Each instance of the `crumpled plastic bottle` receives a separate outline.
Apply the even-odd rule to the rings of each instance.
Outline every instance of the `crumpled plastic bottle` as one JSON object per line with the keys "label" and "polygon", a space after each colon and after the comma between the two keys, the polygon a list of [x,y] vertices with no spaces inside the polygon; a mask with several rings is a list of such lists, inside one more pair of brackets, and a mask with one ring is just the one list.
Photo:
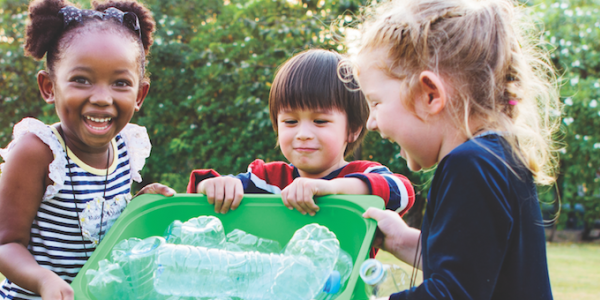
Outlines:
{"label": "crumpled plastic bottle", "polygon": [[125,264],[130,271],[132,292],[135,299],[143,300],[166,299],[163,295],[157,293],[154,288],[154,281],[156,266],[155,262],[157,251],[166,243],[164,238],[154,236],[145,239],[138,243],[132,248],[127,261]]}
{"label": "crumpled plastic bottle", "polygon": [[[143,240],[132,238],[120,242],[114,246],[110,256],[113,262],[106,260],[102,262],[98,270],[88,270],[88,281],[90,285],[90,292],[98,299],[192,300],[197,299],[214,299],[229,300],[233,298],[273,300],[277,299],[310,300],[325,289],[332,294],[339,290],[340,280],[347,272],[341,262],[346,255],[351,263],[351,259],[340,250],[339,243],[334,234],[325,227],[317,224],[309,224],[296,232],[282,253],[263,253],[256,251],[230,251],[226,249],[210,248],[190,245],[170,244],[162,237],[150,237]],[[181,223],[173,222],[167,231],[167,239],[178,242],[188,241],[192,243],[202,240],[209,240],[208,244],[221,248],[227,244],[221,241],[222,226],[217,218],[194,218],[189,222]],[[238,248],[262,245],[259,238],[239,230],[230,235],[231,244]],[[274,251],[270,242],[262,238],[265,252]],[[336,283],[338,290],[331,290],[331,282]],[[213,229],[200,230],[203,225]]]}
{"label": "crumpled plastic bottle", "polygon": [[92,294],[98,299],[104,299],[127,300],[132,298],[131,291],[127,283],[125,274],[119,264],[109,262],[111,261],[105,259],[98,262],[99,266],[99,270],[88,269],[85,274],[88,279],[88,288],[91,294]]}
{"label": "crumpled plastic bottle", "polygon": [[409,277],[406,271],[397,265],[392,265],[384,264],[375,259],[367,259],[361,266],[359,274],[365,283],[370,287],[372,295],[378,298],[381,297],[386,297],[390,295],[410,288]]}
{"label": "crumpled plastic bottle", "polygon": [[325,300],[336,299],[342,292],[344,290],[345,284],[348,280],[352,272],[353,266],[353,260],[351,256],[344,250],[340,249],[339,255],[335,265],[334,270],[328,279],[322,292],[319,293],[313,300]]}
{"label": "crumpled plastic bottle", "polygon": [[251,234],[239,229],[235,229],[227,235],[225,244],[224,249],[231,251],[257,251],[263,253],[280,253],[282,249],[279,242],[272,240],[261,238]]}
{"label": "crumpled plastic bottle", "polygon": [[171,223],[168,227],[165,233],[166,238],[166,242],[173,244],[180,244],[198,246],[210,248],[221,248],[223,243],[225,242],[225,235],[222,223],[219,219],[213,216],[199,216],[182,223],[181,221],[177,220]]}
{"label": "crumpled plastic bottle", "polygon": [[158,267],[154,286],[159,293],[166,295],[201,297],[225,296],[242,298],[246,300],[257,299],[287,299],[310,300],[320,292],[333,269],[339,253],[339,244],[334,234],[324,227],[316,224],[309,224],[296,232],[288,244],[283,254],[268,254],[256,252],[239,252],[201,247],[168,244],[161,246],[157,254]]}

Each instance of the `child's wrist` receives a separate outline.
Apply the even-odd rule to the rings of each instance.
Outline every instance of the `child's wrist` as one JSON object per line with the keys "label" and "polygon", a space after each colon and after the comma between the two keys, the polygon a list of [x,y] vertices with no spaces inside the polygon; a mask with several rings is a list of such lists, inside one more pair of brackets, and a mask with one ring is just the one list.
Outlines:
{"label": "child's wrist", "polygon": [[61,278],[55,273],[47,269],[40,266],[40,270],[37,270],[36,273],[38,274],[37,279],[38,277],[37,286],[37,291],[32,291],[40,294],[44,291],[43,290],[47,284],[51,284],[54,285],[57,280],[64,280]]}

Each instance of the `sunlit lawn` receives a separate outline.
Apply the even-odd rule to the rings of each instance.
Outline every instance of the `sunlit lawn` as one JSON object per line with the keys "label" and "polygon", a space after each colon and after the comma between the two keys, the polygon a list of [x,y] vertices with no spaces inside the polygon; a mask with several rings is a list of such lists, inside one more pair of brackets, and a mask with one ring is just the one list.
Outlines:
{"label": "sunlit lawn", "polygon": [[[551,284],[555,300],[596,300],[600,299],[600,244],[558,244],[554,243],[548,245],[547,249]],[[393,263],[404,267],[406,271],[410,274],[412,268],[398,260],[387,252],[379,252],[376,259],[386,263]],[[422,275],[420,271],[419,274],[417,284],[422,282]]]}
{"label": "sunlit lawn", "polygon": [[577,299],[578,300],[595,300],[600,299],[600,244],[551,244],[548,248],[548,254],[550,274],[554,297],[557,300]]}
{"label": "sunlit lawn", "polygon": [[[555,300],[595,300],[600,299],[600,244],[557,244],[548,244],[548,255],[551,283]],[[401,262],[388,253],[381,251],[377,254],[377,259],[385,263],[393,263],[404,267],[409,275],[412,269],[411,267]],[[417,284],[422,283],[422,274],[419,270],[417,280]],[[5,279],[0,273],[0,280]]]}

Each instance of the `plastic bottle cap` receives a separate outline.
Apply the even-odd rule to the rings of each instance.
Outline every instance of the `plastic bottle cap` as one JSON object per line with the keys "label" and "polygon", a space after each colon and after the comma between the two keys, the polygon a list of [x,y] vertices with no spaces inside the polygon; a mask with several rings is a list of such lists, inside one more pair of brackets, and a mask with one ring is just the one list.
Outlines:
{"label": "plastic bottle cap", "polygon": [[341,276],[339,272],[340,271],[334,270],[330,275],[327,280],[324,286],[323,291],[328,294],[337,294],[341,287]]}
{"label": "plastic bottle cap", "polygon": [[360,276],[366,284],[370,285],[374,285],[378,283],[383,278],[384,274],[384,269],[382,263],[375,259],[368,259],[361,265],[360,272]]}

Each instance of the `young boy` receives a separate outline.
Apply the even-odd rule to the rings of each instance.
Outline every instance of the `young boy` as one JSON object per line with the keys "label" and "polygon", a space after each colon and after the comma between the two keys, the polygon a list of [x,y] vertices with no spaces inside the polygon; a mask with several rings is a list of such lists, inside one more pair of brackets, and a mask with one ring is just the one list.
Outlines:
{"label": "young boy", "polygon": [[290,209],[296,209],[303,214],[315,215],[319,209],[312,196],[335,194],[370,194],[380,196],[386,202],[386,207],[402,215],[414,204],[414,190],[410,182],[405,176],[391,173],[388,168],[376,162],[364,161],[346,162],[344,158],[361,143],[366,131],[365,126],[369,110],[361,92],[348,90],[338,76],[338,64],[343,57],[338,53],[322,50],[308,50],[295,56],[282,65],[274,80],[269,97],[270,115],[274,129],[278,136],[278,143],[284,155],[291,164],[283,162],[265,162],[257,159],[249,165],[248,172],[233,176],[221,177],[216,171],[207,169],[192,171],[187,193],[205,193],[209,202],[215,205],[215,212],[224,213],[239,206],[244,193],[265,193],[280,194],[285,205]]}

